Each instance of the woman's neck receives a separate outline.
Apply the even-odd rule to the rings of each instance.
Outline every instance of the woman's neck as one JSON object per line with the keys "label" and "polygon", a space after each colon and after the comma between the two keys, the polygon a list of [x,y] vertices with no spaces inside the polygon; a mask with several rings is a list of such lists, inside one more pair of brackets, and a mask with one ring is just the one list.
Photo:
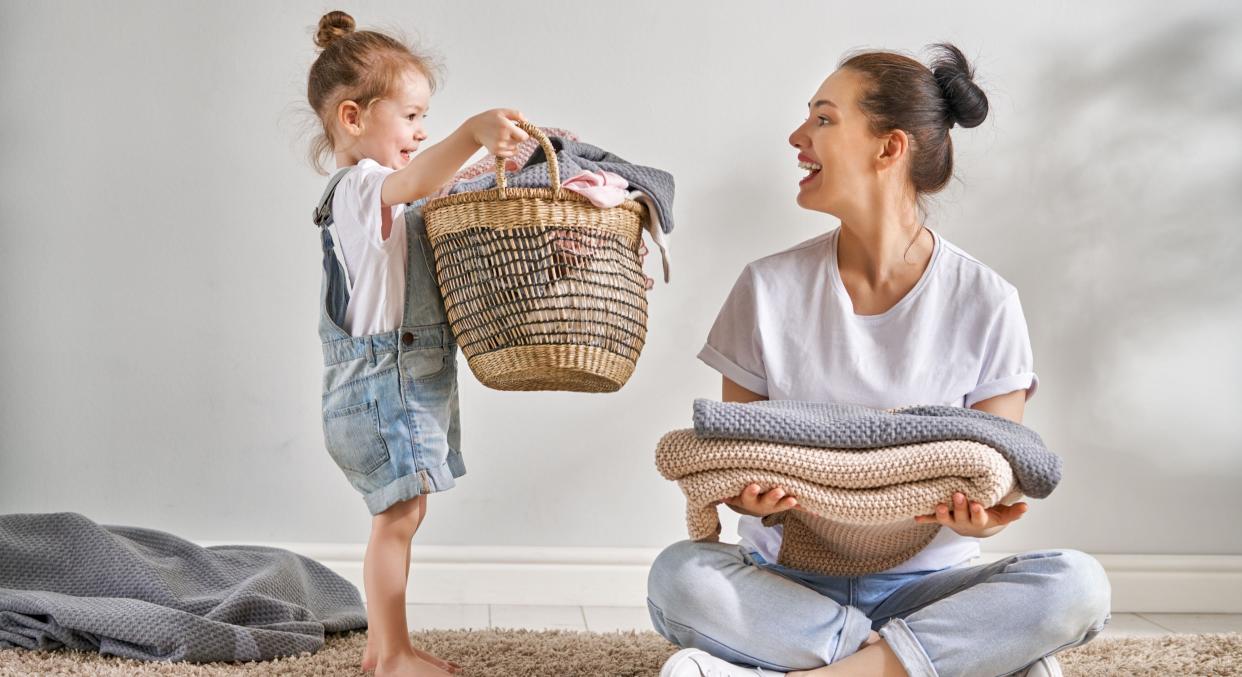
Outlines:
{"label": "woman's neck", "polygon": [[842,220],[837,247],[839,269],[854,278],[863,280],[874,289],[900,282],[912,276],[916,279],[921,276],[929,261],[934,247],[934,238],[919,222],[916,206],[912,203],[874,210],[866,218]]}

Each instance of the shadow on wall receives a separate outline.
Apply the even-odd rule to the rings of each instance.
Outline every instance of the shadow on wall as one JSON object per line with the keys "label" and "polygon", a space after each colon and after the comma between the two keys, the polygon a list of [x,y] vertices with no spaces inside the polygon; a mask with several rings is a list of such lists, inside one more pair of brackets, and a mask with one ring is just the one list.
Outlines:
{"label": "shadow on wall", "polygon": [[1242,21],[1202,19],[1168,27],[1125,43],[1059,45],[1039,74],[1021,117],[1031,125],[1015,135],[1009,180],[993,182],[979,200],[990,227],[1004,233],[1005,252],[997,257],[1023,260],[1005,268],[1025,271],[1020,286],[1044,382],[1057,382],[1058,397],[1044,399],[1040,406],[1068,453],[1113,455],[1190,475],[1210,467],[1222,477],[1242,475],[1242,455],[1237,455],[1242,419],[1234,414],[1238,378],[1242,371],[1242,234],[1236,224],[1242,201],[1242,64],[1232,57],[1233,46],[1242,43]]}

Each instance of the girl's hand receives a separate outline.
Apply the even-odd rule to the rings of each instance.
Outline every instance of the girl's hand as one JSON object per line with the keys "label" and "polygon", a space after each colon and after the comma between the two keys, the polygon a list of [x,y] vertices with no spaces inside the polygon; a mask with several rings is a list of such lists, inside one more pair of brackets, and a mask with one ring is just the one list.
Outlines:
{"label": "girl's hand", "polygon": [[521,113],[515,110],[505,109],[493,109],[476,115],[468,120],[466,125],[474,141],[487,149],[489,153],[498,157],[508,158],[514,154],[519,144],[529,138],[528,134],[512,121],[526,121]]}
{"label": "girl's hand", "polygon": [[779,487],[775,487],[761,494],[759,485],[753,483],[744,488],[740,496],[724,499],[723,502],[736,512],[745,515],[760,517],[796,508],[798,503],[793,496],[788,496],[784,490]]}
{"label": "girl's hand", "polygon": [[990,536],[1001,531],[1004,527],[1020,518],[1027,511],[1028,505],[1023,501],[1010,506],[1001,504],[985,509],[977,502],[969,502],[969,507],[963,494],[959,492],[953,496],[953,511],[943,504],[938,505],[935,514],[915,516],[915,521],[919,523],[936,523],[949,528],[963,536],[982,538]]}

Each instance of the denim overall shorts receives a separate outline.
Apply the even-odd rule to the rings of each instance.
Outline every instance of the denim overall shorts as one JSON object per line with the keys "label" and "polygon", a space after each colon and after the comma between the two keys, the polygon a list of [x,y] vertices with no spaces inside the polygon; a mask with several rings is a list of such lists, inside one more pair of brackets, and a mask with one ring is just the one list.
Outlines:
{"label": "denim overall shorts", "polygon": [[342,328],[348,297],[345,273],[337,259],[329,227],[333,222],[331,207],[336,187],[349,168],[344,168],[332,177],[313,215],[322,236],[324,275],[321,283],[319,332],[324,360],[322,405],[324,438],[328,452],[356,490],[361,493],[371,514],[379,514],[398,502],[453,487],[466,470],[459,450],[460,440],[456,344],[446,318],[442,298],[434,277],[434,262],[419,203],[407,206],[403,214],[408,246],[403,320],[398,330],[364,336],[352,337]]}

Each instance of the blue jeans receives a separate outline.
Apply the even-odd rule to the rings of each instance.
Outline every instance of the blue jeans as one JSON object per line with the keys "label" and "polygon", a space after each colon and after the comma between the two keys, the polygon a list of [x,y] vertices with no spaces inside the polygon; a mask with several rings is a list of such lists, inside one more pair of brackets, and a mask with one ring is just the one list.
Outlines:
{"label": "blue jeans", "polygon": [[1110,585],[1098,561],[1076,550],[1049,550],[1025,553],[984,565],[954,567],[937,571],[845,577],[817,575],[770,563],[734,544],[680,541],[662,551],[652,565],[648,582],[648,606],[655,630],[676,645],[701,649],[730,662],[784,672],[822,667],[854,653],[874,628],[880,633],[911,676],[992,677],[1016,673],[1048,654],[1085,643],[1100,633],[1110,617]]}

